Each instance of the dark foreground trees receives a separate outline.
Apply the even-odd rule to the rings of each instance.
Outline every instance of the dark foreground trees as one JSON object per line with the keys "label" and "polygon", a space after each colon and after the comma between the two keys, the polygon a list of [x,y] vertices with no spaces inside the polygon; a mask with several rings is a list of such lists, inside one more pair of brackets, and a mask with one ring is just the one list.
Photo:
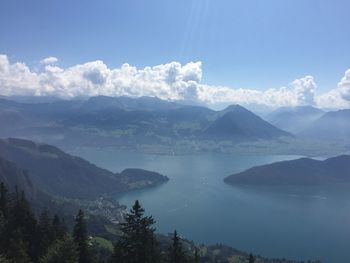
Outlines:
{"label": "dark foreground trees", "polygon": [[184,263],[199,262],[198,250],[196,255],[187,255],[183,247],[180,239],[175,231],[171,240],[171,244],[167,251],[161,251],[159,244],[154,234],[155,230],[154,226],[155,220],[150,216],[144,216],[145,211],[137,200],[128,214],[126,215],[125,222],[121,224],[121,229],[122,235],[119,240],[115,245],[114,252],[111,262],[114,263],[155,263],[159,262],[174,263]]}
{"label": "dark foreground trees", "polygon": [[168,256],[168,262],[171,263],[181,263],[189,261],[187,260],[185,252],[183,250],[181,241],[177,234],[177,231],[175,230],[173,235],[172,242],[171,246],[169,247]]}
{"label": "dark foreground trees", "polygon": [[57,215],[52,218],[47,210],[43,210],[38,219],[35,216],[23,192],[19,192],[18,190],[14,193],[9,194],[4,184],[0,183],[0,262],[21,263],[29,263],[33,262],[48,263],[59,263],[63,262],[74,263],[87,263],[94,262],[90,256],[88,246],[88,238],[85,226],[85,222],[83,212],[79,211],[74,229],[74,239],[67,231],[63,220]]}
{"label": "dark foreground trees", "polygon": [[[24,193],[19,191],[9,194],[4,184],[0,184],[0,263],[60,263],[64,262],[69,263],[86,263],[105,262],[106,258],[98,258],[92,248],[92,243],[88,234],[85,217],[82,209],[76,214],[72,235],[68,232],[63,219],[56,215],[51,217],[49,210],[44,209],[40,215],[36,217],[29,203],[26,199]],[[130,211],[125,217],[125,222],[121,224],[120,229],[122,234],[115,245],[114,252],[109,261],[113,263],[178,263],[199,262],[198,254],[194,257],[186,255],[180,239],[175,231],[169,248],[162,251],[155,235],[154,220],[152,216],[146,216],[144,210],[137,200]]]}
{"label": "dark foreground trees", "polygon": [[127,215],[126,214],[125,222],[121,224],[122,235],[116,244],[114,250],[113,259],[112,261],[116,263],[156,263],[161,261],[161,256],[159,246],[154,234],[155,229],[153,227],[155,220],[150,216],[144,216],[144,210],[137,200]]}

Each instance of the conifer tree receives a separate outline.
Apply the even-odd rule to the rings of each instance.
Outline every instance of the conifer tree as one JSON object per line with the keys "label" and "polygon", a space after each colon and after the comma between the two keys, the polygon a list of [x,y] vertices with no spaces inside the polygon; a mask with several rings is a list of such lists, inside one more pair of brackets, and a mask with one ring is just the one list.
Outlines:
{"label": "conifer tree", "polygon": [[1,182],[0,185],[0,211],[2,211],[4,217],[6,220],[8,213],[8,191],[3,182]]}
{"label": "conifer tree", "polygon": [[155,229],[152,227],[155,222],[152,216],[144,216],[144,210],[136,199],[136,201],[132,208],[125,218],[125,222],[121,224],[121,230],[123,234],[115,247],[113,258],[113,262],[124,263],[156,263],[160,261],[160,254],[157,240],[154,235]]}
{"label": "conifer tree", "polygon": [[186,262],[186,256],[183,250],[181,242],[177,234],[177,232],[175,229],[172,240],[173,241],[172,244],[169,249],[168,256],[168,262],[171,263],[182,263]]}
{"label": "conifer tree", "polygon": [[0,183],[0,254],[5,252],[6,248],[8,244],[9,237],[8,224],[7,226],[8,220],[7,222],[8,216],[8,191],[4,184],[5,183]]}
{"label": "conifer tree", "polygon": [[46,254],[40,258],[40,263],[78,263],[79,257],[77,249],[77,247],[74,241],[71,237],[66,235],[66,236],[61,239],[56,240],[49,248]]}
{"label": "conifer tree", "polygon": [[250,252],[248,260],[249,263],[254,263],[255,262],[255,258]]}
{"label": "conifer tree", "polygon": [[88,263],[92,262],[92,261],[89,249],[88,238],[86,224],[83,211],[81,210],[80,209],[75,219],[75,225],[73,230],[73,234],[74,240],[75,241],[77,245],[77,249],[79,257],[79,263]]}
{"label": "conifer tree", "polygon": [[3,255],[0,254],[0,263],[11,263],[11,261]]}
{"label": "conifer tree", "polygon": [[49,246],[50,246],[54,239],[53,227],[52,226],[51,221],[48,210],[44,209],[40,215],[38,225],[38,239],[39,243],[38,246],[39,254],[44,254],[46,253]]}
{"label": "conifer tree", "polygon": [[65,236],[67,232],[67,228],[63,219],[62,221],[58,215],[55,215],[52,221],[52,226],[53,236],[55,240],[57,239],[61,239]]}
{"label": "conifer tree", "polygon": [[31,262],[31,258],[28,253],[28,245],[23,239],[20,232],[16,231],[17,232],[13,234],[14,236],[10,239],[8,243],[9,243],[7,248],[6,255],[10,260],[10,261],[18,263],[29,263]]}
{"label": "conifer tree", "polygon": [[198,248],[195,248],[194,259],[194,263],[200,263],[200,257],[199,253]]}
{"label": "conifer tree", "polygon": [[30,258],[34,260],[38,258],[37,235],[37,221],[29,203],[25,197],[24,192],[19,193],[17,190],[12,201],[10,201],[10,206],[8,218],[8,222],[6,228],[5,235],[9,239],[15,235],[14,242],[21,242],[23,245],[22,249],[27,253]]}

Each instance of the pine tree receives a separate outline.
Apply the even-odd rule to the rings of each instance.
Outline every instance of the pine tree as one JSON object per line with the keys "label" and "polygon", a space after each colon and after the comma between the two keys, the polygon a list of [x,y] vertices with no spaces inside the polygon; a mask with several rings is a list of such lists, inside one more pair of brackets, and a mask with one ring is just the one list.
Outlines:
{"label": "pine tree", "polygon": [[77,249],[79,257],[79,263],[88,263],[92,262],[92,261],[89,249],[88,241],[88,237],[87,233],[86,224],[83,211],[81,210],[80,209],[75,219],[75,225],[73,230],[73,234],[74,240],[75,241],[77,245]]}
{"label": "pine tree", "polygon": [[40,215],[39,219],[38,228],[38,242],[39,240],[38,249],[40,255],[41,255],[46,253],[48,248],[54,240],[54,234],[52,225],[48,210],[44,209]]}
{"label": "pine tree", "polygon": [[29,257],[33,260],[37,259],[38,255],[37,238],[37,221],[32,211],[29,203],[25,197],[24,192],[19,193],[17,190],[12,200],[10,200],[9,209],[8,222],[6,228],[5,235],[8,240],[15,236],[14,241],[22,244],[21,250],[22,249],[27,253]]}
{"label": "pine tree", "polygon": [[248,260],[249,263],[254,263],[255,262],[255,258],[250,252]]}
{"label": "pine tree", "polygon": [[194,260],[194,263],[200,263],[200,257],[199,253],[198,248],[195,248],[194,258],[193,262]]}
{"label": "pine tree", "polygon": [[177,234],[177,232],[175,229],[172,240],[173,241],[172,244],[169,249],[168,256],[168,262],[171,263],[182,263],[186,262],[186,256],[183,250],[181,242]]}
{"label": "pine tree", "polygon": [[8,214],[8,191],[4,184],[5,183],[0,183],[0,210],[2,213],[5,219],[7,218]]}
{"label": "pine tree", "polygon": [[52,226],[53,236],[55,240],[57,239],[61,239],[65,236],[67,232],[67,228],[63,219],[62,221],[58,215],[55,215],[52,221]]}
{"label": "pine tree", "polygon": [[5,243],[9,242],[8,241],[6,234],[7,221],[6,220],[3,215],[3,213],[0,209],[0,254],[6,252],[5,249],[6,248]]}
{"label": "pine tree", "polygon": [[23,239],[20,232],[16,230],[16,233],[13,233],[13,236],[9,241],[8,247],[6,253],[7,258],[12,262],[21,263],[29,263],[31,262],[31,258],[28,254],[28,245]]}
{"label": "pine tree", "polygon": [[11,263],[11,261],[4,256],[0,254],[0,263]]}
{"label": "pine tree", "polygon": [[73,239],[69,236],[66,236],[61,239],[56,240],[49,248],[46,254],[40,258],[40,263],[78,263],[79,261],[79,257],[76,244],[75,243]]}
{"label": "pine tree", "polygon": [[113,258],[113,262],[124,263],[156,263],[160,261],[159,245],[154,235],[155,229],[152,227],[155,222],[152,216],[144,216],[144,210],[136,199],[136,201],[132,208],[125,218],[125,222],[121,224],[121,230],[123,234],[115,247]]}

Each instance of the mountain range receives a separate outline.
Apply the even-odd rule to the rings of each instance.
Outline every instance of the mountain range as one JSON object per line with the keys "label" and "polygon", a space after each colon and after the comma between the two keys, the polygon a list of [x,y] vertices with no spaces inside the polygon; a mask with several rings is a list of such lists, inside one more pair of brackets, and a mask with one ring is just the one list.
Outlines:
{"label": "mountain range", "polygon": [[323,116],[313,122],[305,129],[298,134],[298,136],[313,139],[324,140],[343,141],[349,143],[350,141],[350,109],[345,109],[343,110],[333,111],[325,113]]}
{"label": "mountain range", "polygon": [[268,123],[253,113],[238,105],[232,105],[221,111],[216,111],[200,106],[183,105],[178,103],[147,97],[136,98],[120,97],[115,98],[100,96],[90,98],[86,100],[60,100],[52,102],[38,103],[26,103],[13,101],[5,99],[0,99],[0,121],[4,127],[0,132],[1,137],[18,137],[41,141],[62,147],[77,146],[125,146],[129,148],[150,144],[155,145],[173,145],[179,141],[229,141],[233,143],[249,141],[277,139],[282,136],[291,136],[287,133]]}
{"label": "mountain range", "polygon": [[310,124],[319,118],[326,113],[322,110],[311,106],[299,106],[295,107],[283,107],[279,108],[269,114],[264,118],[272,124],[281,129],[291,133],[296,134],[302,131],[307,128]]}

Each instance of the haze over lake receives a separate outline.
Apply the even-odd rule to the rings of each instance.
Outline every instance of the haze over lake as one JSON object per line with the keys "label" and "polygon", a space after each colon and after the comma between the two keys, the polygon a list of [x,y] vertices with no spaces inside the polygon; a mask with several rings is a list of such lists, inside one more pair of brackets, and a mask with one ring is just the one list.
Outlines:
{"label": "haze over lake", "polygon": [[345,262],[349,260],[347,250],[350,239],[350,193],[339,187],[332,188],[306,187],[233,187],[224,183],[223,178],[230,174],[238,172],[257,165],[298,158],[301,156],[277,156],[249,155],[243,156],[216,154],[209,154],[174,156],[168,156],[122,153],[113,150],[81,149],[71,153],[82,157],[100,166],[116,172],[128,167],[142,168],[159,172],[169,177],[170,181],[155,188],[131,192],[117,198],[120,203],[130,206],[137,198],[146,209],[146,211],[157,219],[157,232],[164,233],[172,232],[176,228],[180,234],[188,239],[209,244],[222,243],[247,251],[271,257],[284,257],[303,260],[310,259],[320,259],[324,262]]}

